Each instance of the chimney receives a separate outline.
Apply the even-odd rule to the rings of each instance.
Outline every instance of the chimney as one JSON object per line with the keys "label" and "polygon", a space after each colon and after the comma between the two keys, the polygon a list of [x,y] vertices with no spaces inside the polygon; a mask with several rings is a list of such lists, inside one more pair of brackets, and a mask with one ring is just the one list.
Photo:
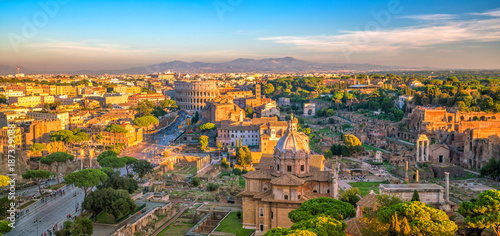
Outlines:
{"label": "chimney", "polygon": [[449,201],[449,172],[445,172],[446,186],[446,191],[445,189],[446,193],[445,195],[446,199],[445,198],[447,204],[448,202],[449,204],[450,199]]}

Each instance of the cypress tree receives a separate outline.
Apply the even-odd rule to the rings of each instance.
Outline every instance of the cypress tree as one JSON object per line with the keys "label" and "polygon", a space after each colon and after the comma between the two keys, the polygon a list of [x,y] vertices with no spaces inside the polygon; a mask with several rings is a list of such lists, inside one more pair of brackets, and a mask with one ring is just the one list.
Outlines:
{"label": "cypress tree", "polygon": [[420,201],[420,198],[418,193],[417,190],[414,190],[414,191],[411,201]]}

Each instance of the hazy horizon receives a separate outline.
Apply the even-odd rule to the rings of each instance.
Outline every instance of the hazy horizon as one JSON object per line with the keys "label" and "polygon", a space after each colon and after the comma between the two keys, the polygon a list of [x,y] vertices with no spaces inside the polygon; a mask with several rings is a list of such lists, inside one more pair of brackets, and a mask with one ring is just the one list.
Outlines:
{"label": "hazy horizon", "polygon": [[153,1],[99,1],[43,0],[39,1],[1,1],[0,6],[0,65],[13,66],[19,65],[33,70],[48,71],[111,70],[145,66],[174,60],[210,62],[227,62],[239,58],[257,59],[290,57],[315,63],[347,63],[410,67],[414,68],[425,67],[460,69],[500,69],[500,2],[491,0],[475,2],[465,1],[409,1],[381,0],[344,2],[328,1],[258,1],[228,0]]}

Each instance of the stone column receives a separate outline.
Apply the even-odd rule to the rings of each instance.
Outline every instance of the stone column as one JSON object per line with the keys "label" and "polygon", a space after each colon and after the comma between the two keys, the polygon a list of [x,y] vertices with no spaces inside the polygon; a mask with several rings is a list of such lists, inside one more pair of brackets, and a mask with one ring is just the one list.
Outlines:
{"label": "stone column", "polygon": [[427,148],[426,157],[426,161],[429,161],[429,157],[430,151],[429,153],[430,149],[429,140],[427,142]]}
{"label": "stone column", "polygon": [[422,161],[426,161],[425,158],[425,141],[422,141],[422,145],[420,146],[421,150],[420,153],[421,151],[421,159]]}
{"label": "stone column", "polygon": [[419,154],[419,147],[420,141],[417,141],[416,144],[416,162],[418,162],[420,161],[419,157],[420,159]]}
{"label": "stone column", "polygon": [[445,201],[446,199],[446,203],[449,203],[450,199],[449,201],[449,172],[445,172],[446,186],[445,190],[446,192],[445,199],[446,197]]}
{"label": "stone column", "polygon": [[333,196],[331,196],[335,199],[338,199],[338,179],[337,174],[334,174],[333,181]]}

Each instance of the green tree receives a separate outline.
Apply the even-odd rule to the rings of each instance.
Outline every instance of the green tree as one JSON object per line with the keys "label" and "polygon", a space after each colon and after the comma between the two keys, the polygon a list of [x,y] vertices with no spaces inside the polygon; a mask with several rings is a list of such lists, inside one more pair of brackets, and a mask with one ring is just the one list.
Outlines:
{"label": "green tree", "polygon": [[6,214],[8,209],[10,208],[10,203],[14,201],[13,200],[9,200],[8,197],[9,196],[5,196],[1,198],[0,199],[0,216],[2,216]]}
{"label": "green tree", "polygon": [[411,201],[420,201],[419,192],[418,194],[417,190],[414,190],[414,191]]}
{"label": "green tree", "polygon": [[208,183],[207,188],[208,191],[216,191],[219,187],[219,185],[214,183]]}
{"label": "green tree", "polygon": [[8,221],[0,221],[0,235],[5,234],[11,231],[13,229],[8,225],[12,222]]}
{"label": "green tree", "polygon": [[360,196],[361,192],[360,192],[359,188],[354,187],[346,190],[339,195],[339,200],[346,202],[350,204],[354,207],[358,206],[355,204],[361,199]]}
{"label": "green tree", "polygon": [[131,198],[128,192],[124,190],[118,190],[108,188],[104,189],[100,189],[90,193],[84,200],[82,204],[82,210],[84,209],[89,211],[93,213],[94,219],[100,212],[104,212],[113,215],[115,219],[119,219],[133,212],[137,207],[135,203]]}
{"label": "green tree", "polygon": [[362,149],[362,144],[358,138],[356,136],[352,135],[344,135],[343,140],[344,144],[347,148],[347,151],[351,154],[354,152],[360,152]]}
{"label": "green tree", "polygon": [[354,207],[351,204],[338,200],[331,198],[321,197],[319,198],[312,199],[300,204],[302,205],[298,208],[289,212],[288,216],[292,222],[297,222],[310,219],[316,216],[323,215],[331,217],[332,219],[341,220],[355,216],[356,214]]}
{"label": "green tree", "polygon": [[98,186],[98,189],[107,188],[127,190],[130,195],[138,189],[138,184],[136,180],[132,178],[128,177],[125,177],[120,175],[120,171],[114,171],[110,168],[102,168],[101,170],[106,173],[107,177],[108,176],[107,180]]}
{"label": "green tree", "polygon": [[30,150],[33,154],[38,155],[46,148],[45,144],[41,143],[35,143],[30,146]]}
{"label": "green tree", "polygon": [[166,99],[160,103],[160,107],[166,109],[177,108],[178,106],[176,105],[176,101],[174,100],[168,99]]}
{"label": "green tree", "polygon": [[143,117],[139,117],[135,119],[134,118],[133,124],[139,127],[148,127],[153,124],[154,125],[158,125],[159,123],[158,118],[157,118],[154,116],[141,116]]}
{"label": "green tree", "polygon": [[40,195],[42,195],[41,186],[41,181],[49,178],[51,174],[49,171],[43,170],[29,170],[22,174],[22,176],[23,178],[32,180],[38,186]]}
{"label": "green tree", "polygon": [[202,180],[198,177],[193,177],[191,180],[191,184],[196,187],[200,185],[201,181]]}
{"label": "green tree", "polygon": [[345,230],[347,225],[344,221],[331,218],[327,216],[314,216],[314,217],[295,223],[291,226],[290,230],[306,230],[314,233],[319,236],[345,236]]}
{"label": "green tree", "polygon": [[199,142],[201,146],[200,148],[202,151],[206,151],[205,150],[208,145],[209,141],[208,142],[209,137],[204,135],[203,135],[199,137]]}
{"label": "green tree", "polygon": [[254,111],[253,111],[252,107],[248,106],[245,110],[245,116],[249,118],[253,118]]}
{"label": "green tree", "polygon": [[120,158],[125,162],[125,166],[126,168],[127,174],[129,173],[129,169],[133,163],[134,163],[138,160],[136,158],[128,156],[125,156]]}
{"label": "green tree", "polygon": [[236,158],[238,162],[238,164],[243,166],[250,165],[252,162],[252,155],[250,149],[249,150],[248,146],[242,146],[244,147],[239,148],[236,154]]}
{"label": "green tree", "polygon": [[303,128],[303,133],[307,135],[311,134],[311,129],[309,128],[305,128],[304,130]]}
{"label": "green tree", "polygon": [[324,153],[324,157],[328,159],[328,158],[332,158],[333,156],[332,151],[330,150],[326,150]]}
{"label": "green tree", "polygon": [[70,154],[63,152],[54,152],[45,157],[40,159],[40,163],[50,166],[55,163],[56,169],[56,177],[58,185],[59,187],[60,183],[59,176],[59,171],[64,163],[67,163],[68,161],[72,161],[74,160],[74,156]]}
{"label": "green tree", "polygon": [[237,175],[241,175],[242,173],[241,169],[237,168],[236,168],[232,170],[233,174]]}
{"label": "green tree", "polygon": [[264,92],[267,96],[268,95],[274,92],[275,91],[275,87],[272,85],[274,84],[268,83],[264,86]]}
{"label": "green tree", "polygon": [[138,112],[138,116],[148,116],[152,115],[153,111],[154,111],[155,105],[153,102],[146,100],[142,100],[144,101],[140,101],[137,105],[131,107],[130,109]]}
{"label": "green tree", "polygon": [[221,167],[226,169],[229,168],[229,164],[226,159],[227,158],[223,158],[221,162]]}
{"label": "green tree", "polygon": [[[86,169],[71,173],[65,176],[65,181],[68,185],[72,184],[76,187],[81,188],[84,192],[84,197],[86,198],[88,194],[92,191],[93,188],[106,181],[108,177],[104,172],[98,169]],[[83,207],[80,214],[80,216],[83,212]]]}
{"label": "green tree", "polygon": [[214,130],[216,129],[216,125],[212,123],[206,123],[201,125],[200,126],[200,130],[204,131],[209,130]]}
{"label": "green tree", "polygon": [[72,226],[71,235],[74,236],[88,236],[92,235],[93,231],[93,224],[91,220],[86,217],[81,217],[83,218],[77,218],[76,217],[75,222]]}
{"label": "green tree", "polygon": [[[436,209],[419,201],[414,201],[410,202],[406,202],[382,208],[378,213],[377,219],[380,225],[384,230],[386,235],[399,235],[403,231],[401,226],[409,225],[411,234],[414,235],[453,235],[458,228],[456,224],[452,221],[449,218],[444,211]],[[400,220],[404,221],[401,223],[397,222]]]}
{"label": "green tree", "polygon": [[483,192],[478,196],[477,200],[469,202],[464,201],[460,205],[458,212],[465,217],[464,223],[467,228],[472,230],[476,235],[480,236],[483,231],[488,228],[492,228],[496,235],[500,235],[500,190],[488,190]]}
{"label": "green tree", "polygon": [[121,159],[121,158],[109,156],[110,157],[106,157],[99,159],[98,160],[99,165],[104,168],[108,167],[113,169],[117,169],[122,168],[126,166],[125,160]]}
{"label": "green tree", "polygon": [[132,164],[132,170],[141,178],[142,178],[147,174],[152,173],[154,168],[153,167],[150,162],[149,162],[146,160],[139,160]]}

